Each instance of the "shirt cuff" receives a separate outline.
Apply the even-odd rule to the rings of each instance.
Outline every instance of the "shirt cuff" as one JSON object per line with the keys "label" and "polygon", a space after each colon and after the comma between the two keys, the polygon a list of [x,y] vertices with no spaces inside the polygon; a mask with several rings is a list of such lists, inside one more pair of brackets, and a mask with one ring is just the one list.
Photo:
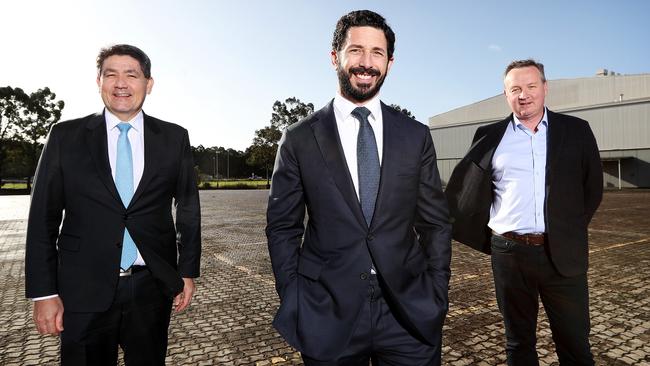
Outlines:
{"label": "shirt cuff", "polygon": [[33,298],[30,300],[34,301],[37,301],[44,300],[56,297],[58,297],[58,294],[56,294],[47,296]]}

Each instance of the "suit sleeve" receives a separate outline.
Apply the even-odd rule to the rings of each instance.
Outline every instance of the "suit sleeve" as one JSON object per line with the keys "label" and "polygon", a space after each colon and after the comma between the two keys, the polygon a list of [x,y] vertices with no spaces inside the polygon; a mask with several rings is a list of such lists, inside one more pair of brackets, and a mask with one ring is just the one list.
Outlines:
{"label": "suit sleeve", "polygon": [[427,128],[422,154],[416,218],[415,219],[415,229],[421,244],[425,250],[428,257],[428,268],[435,278],[440,291],[443,291],[446,297],[450,275],[451,245],[451,225],[449,221],[449,214],[446,197],[442,191],[440,177],[438,172],[436,155],[432,139]]}
{"label": "suit sleeve", "polygon": [[300,169],[295,152],[292,147],[288,129],[280,141],[276,158],[267,210],[267,223],[266,232],[270,257],[276,281],[276,290],[282,300],[289,285],[296,279],[298,262],[298,255],[304,230],[305,204]]}
{"label": "suit sleeve", "polygon": [[25,257],[25,286],[27,299],[48,296],[58,293],[57,278],[57,271],[58,253],[56,247],[64,206],[63,180],[60,163],[60,132],[56,123],[51,130],[40,157],[33,184],[28,222]]}
{"label": "suit sleeve", "polygon": [[587,123],[585,123],[585,139],[583,155],[583,169],[584,173],[583,178],[584,195],[586,222],[589,223],[596,211],[602,199],[603,193],[603,174],[601,161],[598,147],[592,131]]}
{"label": "suit sleeve", "polygon": [[186,130],[183,130],[183,136],[181,146],[181,161],[175,194],[176,216],[176,229],[177,233],[179,257],[178,262],[178,270],[181,277],[186,278],[192,278],[199,277],[200,269],[201,242],[200,223],[200,207],[199,198],[189,138]]}

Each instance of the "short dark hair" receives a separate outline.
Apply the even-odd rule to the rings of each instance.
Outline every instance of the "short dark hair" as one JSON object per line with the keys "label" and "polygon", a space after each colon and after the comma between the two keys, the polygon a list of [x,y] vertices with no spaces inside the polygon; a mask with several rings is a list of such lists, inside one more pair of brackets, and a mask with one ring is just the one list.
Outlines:
{"label": "short dark hair", "polygon": [[101,49],[97,57],[97,65],[98,75],[101,75],[103,64],[108,57],[116,55],[124,55],[131,56],[139,62],[142,72],[147,79],[151,78],[151,62],[148,56],[140,49],[134,46],[126,44],[119,44]]}
{"label": "short dark hair", "polygon": [[532,59],[528,59],[524,60],[516,60],[511,62],[506,68],[504,74],[504,79],[510,71],[517,68],[532,67],[537,68],[541,76],[542,82],[546,82],[546,79],[544,69],[544,65]]}
{"label": "short dark hair", "polygon": [[395,35],[391,28],[386,22],[385,18],[375,12],[368,10],[356,10],[358,11],[353,11],[341,17],[337,23],[333,36],[332,49],[338,52],[341,50],[346,40],[349,28],[354,27],[368,26],[383,30],[387,42],[387,51],[389,60],[393,57],[395,40]]}

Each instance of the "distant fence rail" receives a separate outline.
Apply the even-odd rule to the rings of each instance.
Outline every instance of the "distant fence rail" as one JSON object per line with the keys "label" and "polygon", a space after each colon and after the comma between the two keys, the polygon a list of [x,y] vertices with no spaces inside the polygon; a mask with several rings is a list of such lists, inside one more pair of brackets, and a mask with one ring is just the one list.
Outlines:
{"label": "distant fence rail", "polygon": [[0,179],[0,185],[9,184],[26,184],[29,178],[27,177],[23,177],[25,178],[4,178]]}

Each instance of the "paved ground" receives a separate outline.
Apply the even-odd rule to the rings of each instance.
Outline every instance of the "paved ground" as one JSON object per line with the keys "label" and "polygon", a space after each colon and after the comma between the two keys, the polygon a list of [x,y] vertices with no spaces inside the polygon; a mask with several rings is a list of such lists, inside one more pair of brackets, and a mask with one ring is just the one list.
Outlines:
{"label": "paved ground", "polygon": [[[301,365],[298,355],[282,341],[270,325],[277,304],[263,230],[267,191],[203,191],[201,195],[203,223],[204,253],[201,277],[198,282],[198,293],[189,311],[172,317],[167,364],[174,365]],[[624,191],[607,193],[590,229],[591,249],[590,283],[593,351],[598,365],[650,365],[650,227],[650,191]],[[488,257],[454,243],[450,297],[450,311],[444,330],[443,363],[447,365],[502,365],[504,361],[502,322],[496,307]],[[0,196],[0,365],[48,365],[58,363],[58,338],[38,336],[31,323],[31,304],[24,299],[24,243],[28,197]],[[557,365],[547,322],[542,309],[539,326],[539,352],[542,365]]]}

